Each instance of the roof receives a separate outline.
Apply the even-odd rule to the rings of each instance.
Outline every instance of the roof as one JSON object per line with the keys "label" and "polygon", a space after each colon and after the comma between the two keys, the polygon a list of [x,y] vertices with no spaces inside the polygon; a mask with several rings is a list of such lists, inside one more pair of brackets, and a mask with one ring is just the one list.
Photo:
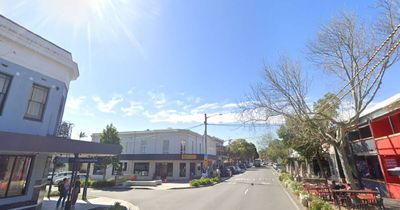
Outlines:
{"label": "roof", "polygon": [[396,105],[396,104],[400,102],[400,93],[398,93],[385,100],[374,104],[370,106],[361,113],[360,117],[362,122],[365,121],[370,118],[376,118],[380,116],[384,115],[396,109],[400,108],[400,106]]}
{"label": "roof", "polygon": [[118,145],[108,144],[104,144],[92,142],[76,140],[62,138],[51,136],[43,136],[24,134],[4,132],[0,132],[0,138],[1,146],[0,151],[17,152],[49,153],[59,153],[76,154],[99,155],[107,156],[116,155],[120,154],[122,148]]}

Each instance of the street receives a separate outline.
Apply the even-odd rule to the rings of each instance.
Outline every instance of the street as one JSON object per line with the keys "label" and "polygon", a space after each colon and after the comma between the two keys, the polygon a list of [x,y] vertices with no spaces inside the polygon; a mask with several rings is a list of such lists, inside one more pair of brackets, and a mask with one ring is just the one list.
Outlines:
{"label": "street", "polygon": [[246,209],[257,210],[273,209],[286,210],[297,210],[299,209],[292,198],[290,197],[282,186],[271,168],[251,168],[242,174],[236,175],[221,183],[210,187],[197,188],[191,189],[169,190],[114,190],[101,191],[99,190],[92,190],[88,193],[93,196],[101,196],[120,199],[130,202],[137,206],[142,210],[152,210],[156,209],[171,210],[229,210],[242,210]]}

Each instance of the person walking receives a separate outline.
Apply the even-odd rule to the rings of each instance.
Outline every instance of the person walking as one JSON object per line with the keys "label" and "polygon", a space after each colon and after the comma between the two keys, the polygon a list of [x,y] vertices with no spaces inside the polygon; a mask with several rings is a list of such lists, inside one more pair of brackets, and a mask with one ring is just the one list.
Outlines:
{"label": "person walking", "polygon": [[71,205],[74,206],[76,204],[80,190],[81,184],[79,176],[75,178],[77,179],[76,180],[73,186],[72,193],[71,201]]}
{"label": "person walking", "polygon": [[61,203],[61,207],[64,207],[65,201],[65,200],[67,196],[68,189],[66,188],[68,181],[67,177],[66,179],[65,177],[62,182],[61,180],[58,184],[58,186],[59,198],[57,202],[56,207],[57,209],[60,205],[60,201]]}

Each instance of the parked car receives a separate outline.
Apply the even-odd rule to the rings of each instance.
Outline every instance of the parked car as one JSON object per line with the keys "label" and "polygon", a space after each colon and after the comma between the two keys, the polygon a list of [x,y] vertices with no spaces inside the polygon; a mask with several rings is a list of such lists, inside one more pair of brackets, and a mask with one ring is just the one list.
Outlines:
{"label": "parked car", "polygon": [[254,166],[257,167],[261,167],[261,160],[260,159],[256,159],[254,162]]}
{"label": "parked car", "polygon": [[227,167],[223,167],[221,170],[221,177],[231,177],[233,175],[232,171],[228,168]]}
{"label": "parked car", "polygon": [[238,167],[242,170],[246,171],[247,169],[246,165],[244,164],[239,164]]}
{"label": "parked car", "polygon": [[[53,184],[58,185],[58,183],[62,181],[64,178],[71,179],[72,173],[72,171],[62,171],[64,172],[59,172],[54,175],[53,180]],[[86,178],[86,174],[80,173],[78,173],[78,175],[80,179],[81,180],[85,180]],[[51,180],[51,175],[49,180],[49,176],[48,179],[50,183]]]}
{"label": "parked car", "polygon": [[241,172],[237,170],[235,166],[229,166],[227,167],[232,173],[233,174],[238,174]]}
{"label": "parked car", "polygon": [[238,166],[235,166],[236,170],[240,173],[244,173],[246,171]]}

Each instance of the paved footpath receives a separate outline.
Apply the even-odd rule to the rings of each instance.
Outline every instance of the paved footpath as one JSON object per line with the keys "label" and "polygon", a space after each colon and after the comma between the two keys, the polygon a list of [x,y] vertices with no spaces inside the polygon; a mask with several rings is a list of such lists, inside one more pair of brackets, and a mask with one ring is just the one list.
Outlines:
{"label": "paved footpath", "polygon": [[298,202],[289,195],[280,183],[274,171],[269,168],[252,168],[242,174],[233,177],[219,184],[209,187],[188,189],[168,190],[123,189],[101,190],[91,190],[90,194],[94,196],[101,196],[125,200],[138,206],[142,210],[212,210],[268,210],[300,210]]}
{"label": "paved footpath", "polygon": [[[101,209],[106,209],[111,206],[116,202],[118,202],[122,205],[128,208],[128,210],[139,210],[139,208],[130,203],[126,201],[113,198],[102,197],[98,197],[98,198],[89,199],[88,201],[78,200],[76,204],[72,209],[75,210],[80,210]],[[41,210],[53,210],[57,209],[56,207],[57,199],[59,198],[52,197],[50,200],[46,198],[43,201],[43,202]],[[58,209],[62,209],[60,206]]]}

